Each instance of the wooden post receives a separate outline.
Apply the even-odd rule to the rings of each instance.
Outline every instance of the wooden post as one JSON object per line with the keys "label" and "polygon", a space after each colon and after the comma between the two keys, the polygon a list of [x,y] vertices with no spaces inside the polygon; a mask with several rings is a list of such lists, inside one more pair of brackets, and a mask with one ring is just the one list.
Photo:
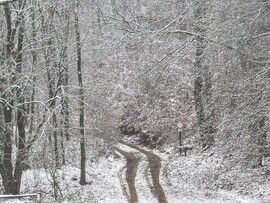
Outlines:
{"label": "wooden post", "polygon": [[179,131],[179,145],[181,148],[182,144],[182,133],[180,129]]}
{"label": "wooden post", "polygon": [[182,131],[183,125],[180,121],[177,125],[179,136],[178,134],[179,144],[179,153],[182,154]]}

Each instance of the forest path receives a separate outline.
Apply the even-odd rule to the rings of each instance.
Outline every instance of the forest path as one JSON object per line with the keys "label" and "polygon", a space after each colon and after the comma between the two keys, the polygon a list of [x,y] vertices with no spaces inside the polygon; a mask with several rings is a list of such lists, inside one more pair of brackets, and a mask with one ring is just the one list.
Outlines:
{"label": "forest path", "polygon": [[[160,157],[153,153],[149,151],[147,151],[137,146],[121,141],[119,143],[130,148],[130,150],[124,149],[120,149],[119,147],[115,147],[115,150],[121,154],[126,158],[127,162],[126,179],[127,184],[129,188],[130,189],[128,189],[130,195],[128,197],[129,203],[136,203],[138,202],[137,193],[137,189],[139,189],[135,187],[135,182],[136,174],[138,166],[138,160],[142,161],[142,159],[137,158],[135,152],[140,153],[141,158],[142,156],[146,157],[147,166],[144,171],[143,177],[144,177],[151,192],[153,196],[157,199],[159,203],[168,203],[163,189],[160,183],[159,179],[161,166],[162,166],[161,159]],[[125,194],[128,192],[124,192],[127,190],[123,185],[123,181],[124,182],[123,178],[119,178],[122,185],[123,193]],[[134,194],[131,193],[135,192],[136,196],[136,199]],[[136,151],[137,152],[131,151],[132,149]],[[132,164],[133,162],[137,164]]]}
{"label": "forest path", "polygon": [[[129,203],[136,203],[138,202],[138,198],[135,185],[135,179],[138,166],[139,159],[134,152],[127,152],[117,147],[114,148],[114,149],[126,158],[127,163],[126,164],[119,173],[118,176],[119,177],[121,186],[124,194],[127,198]],[[127,186],[124,184],[127,183]]]}

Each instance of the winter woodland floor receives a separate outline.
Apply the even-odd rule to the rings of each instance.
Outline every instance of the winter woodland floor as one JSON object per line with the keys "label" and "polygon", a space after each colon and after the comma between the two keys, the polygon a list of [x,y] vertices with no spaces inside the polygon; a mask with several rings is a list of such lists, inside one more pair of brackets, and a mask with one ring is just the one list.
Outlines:
{"label": "winter woodland floor", "polygon": [[[183,156],[178,154],[172,149],[168,149],[162,153],[155,151],[151,151],[147,149],[123,142],[114,145],[114,152],[103,156],[96,160],[89,159],[87,170],[87,177],[89,184],[85,186],[80,186],[79,181],[80,169],[77,167],[78,161],[75,154],[70,153],[70,159],[72,164],[68,164],[60,169],[32,169],[25,172],[23,178],[22,193],[28,193],[40,191],[42,194],[42,202],[50,203],[57,202],[54,197],[57,196],[58,202],[95,203],[206,203],[270,203],[270,183],[269,166],[257,169],[248,169],[244,170],[227,164],[230,160],[212,152],[208,152]],[[29,200],[0,200],[0,202],[32,202]],[[77,141],[73,140],[74,147],[78,144]]]}

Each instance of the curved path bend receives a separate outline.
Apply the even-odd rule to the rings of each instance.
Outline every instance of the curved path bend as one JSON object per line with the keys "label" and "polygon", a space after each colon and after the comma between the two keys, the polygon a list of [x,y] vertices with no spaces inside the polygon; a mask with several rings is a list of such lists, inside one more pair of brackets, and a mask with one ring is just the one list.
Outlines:
{"label": "curved path bend", "polygon": [[[144,150],[137,146],[122,141],[118,142],[129,147],[136,150],[147,157],[148,165],[148,166],[145,172],[145,177],[151,190],[153,194],[157,199],[159,203],[168,203],[163,189],[161,185],[159,180],[160,172],[162,165],[160,157],[153,153],[149,151]],[[127,152],[116,147],[115,146],[115,150],[122,154],[122,155],[126,157],[127,163],[126,181],[129,186],[129,192],[130,194],[129,203],[137,203],[138,199],[136,191],[135,182],[136,173],[139,159],[134,155],[134,152]],[[135,192],[136,195],[135,195],[131,192]],[[133,195],[133,199],[130,197]],[[149,174],[148,176],[148,172],[149,170]],[[127,169],[130,168],[129,170]]]}

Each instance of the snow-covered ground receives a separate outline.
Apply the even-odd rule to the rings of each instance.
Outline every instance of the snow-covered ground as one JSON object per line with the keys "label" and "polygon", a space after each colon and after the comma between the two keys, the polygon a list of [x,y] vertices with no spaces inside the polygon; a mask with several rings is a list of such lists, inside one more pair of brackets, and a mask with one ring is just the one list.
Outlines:
{"label": "snow-covered ground", "polygon": [[[168,203],[266,203],[270,203],[270,178],[269,174],[261,175],[262,171],[268,168],[256,169],[236,170],[229,170],[224,159],[219,155],[214,154],[210,152],[203,154],[192,154],[185,157],[175,153],[173,150],[167,150],[167,153],[153,152],[161,157],[162,161],[162,167],[160,181],[166,196]],[[23,193],[42,192],[42,202],[51,203],[56,202],[54,195],[57,195],[59,202],[94,203],[127,203],[127,199],[122,190],[118,175],[120,170],[125,166],[126,162],[125,158],[118,154],[111,153],[110,155],[104,156],[93,162],[88,161],[87,170],[87,179],[90,183],[81,187],[79,183],[80,171],[76,166],[77,164],[72,165],[68,164],[60,169],[55,170],[49,169],[33,169],[25,171],[22,182],[23,182],[21,192]],[[147,165],[146,157],[138,153],[140,160],[135,183],[137,190],[138,198],[140,203],[154,203],[158,202],[150,190],[143,174]],[[137,150],[118,145],[123,150],[135,152]],[[26,202],[28,201],[10,200],[5,202]]]}
{"label": "snow-covered ground", "polygon": [[220,155],[216,155],[212,152],[201,154],[195,154],[187,156],[181,156],[178,154],[172,155],[174,150],[168,150],[170,153],[161,153],[155,152],[163,158],[163,168],[161,178],[162,185],[167,195],[168,202],[173,203],[185,202],[186,203],[217,203],[215,202],[224,203],[270,203],[270,176],[256,176],[256,170],[254,169],[244,170],[228,168],[225,164],[226,163]]}

